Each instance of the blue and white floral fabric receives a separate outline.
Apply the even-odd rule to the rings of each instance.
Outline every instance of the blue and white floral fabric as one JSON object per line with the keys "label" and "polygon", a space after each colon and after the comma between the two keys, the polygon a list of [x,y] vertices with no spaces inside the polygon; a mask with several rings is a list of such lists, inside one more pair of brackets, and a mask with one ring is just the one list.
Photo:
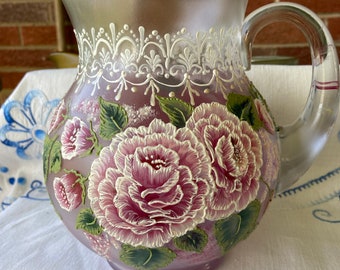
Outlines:
{"label": "blue and white floral fabric", "polygon": [[[58,103],[61,95],[66,90],[59,91],[60,82],[70,84],[75,75],[68,79],[60,78],[59,83],[54,83],[48,84],[48,77],[45,77],[46,71],[40,71],[27,74],[9,99],[3,105],[0,110],[0,212],[4,210],[20,197],[32,200],[49,200],[44,184],[42,170],[42,155],[44,138],[47,131],[47,123],[52,112]],[[46,80],[45,84],[41,84],[41,77]],[[56,79],[51,76],[51,81]]]}
{"label": "blue and white floral fabric", "polygon": [[[0,269],[22,270],[45,269],[65,270],[70,269],[110,269],[105,260],[91,252],[70,234],[54,211],[48,196],[43,179],[41,153],[48,119],[54,107],[70,86],[76,74],[76,69],[37,71],[28,73],[5,104],[0,110]],[[230,269],[257,270],[281,270],[285,269],[332,270],[340,269],[339,248],[340,236],[340,117],[339,117],[327,145],[310,169],[295,185],[274,199],[259,226],[252,235],[229,252],[224,264],[218,270]],[[254,66],[249,74],[250,78],[266,98],[278,123],[286,123],[291,121],[300,113],[308,94],[312,67]]]}

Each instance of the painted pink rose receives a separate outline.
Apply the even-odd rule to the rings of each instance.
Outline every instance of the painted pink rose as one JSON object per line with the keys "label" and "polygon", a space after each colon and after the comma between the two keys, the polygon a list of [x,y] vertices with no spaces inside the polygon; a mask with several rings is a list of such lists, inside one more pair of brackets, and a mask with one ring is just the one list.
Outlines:
{"label": "painted pink rose", "polygon": [[57,108],[55,110],[50,123],[48,132],[49,134],[61,124],[64,120],[66,116],[67,110],[64,100],[62,100],[59,104]]}
{"label": "painted pink rose", "polygon": [[208,201],[208,207],[207,218],[211,220],[216,220],[227,217],[236,211],[241,211],[252,201],[256,198],[261,174],[262,160],[262,148],[260,140],[257,134],[247,122],[241,121],[233,114],[227,110],[227,107],[217,103],[203,104],[195,108],[192,115],[187,122],[187,127],[194,132],[200,141],[204,143],[212,161],[212,175],[215,184],[215,188],[212,200]]}
{"label": "painted pink rose", "polygon": [[93,135],[91,131],[87,125],[81,120],[77,117],[72,117],[74,118],[68,120],[65,124],[63,132],[61,136],[61,141],[62,145],[61,149],[62,157],[69,160],[78,156],[80,156],[90,152],[94,148],[95,144]]}
{"label": "painted pink rose", "polygon": [[61,208],[69,212],[77,208],[82,202],[82,189],[81,185],[77,182],[78,178],[79,178],[76,173],[68,173],[59,178],[60,177],[56,177],[53,182],[54,191],[57,201],[58,201]]}
{"label": "painted pink rose", "polygon": [[276,133],[275,132],[275,126],[271,116],[270,115],[266,107],[262,102],[261,100],[255,98],[254,103],[258,113],[259,117],[264,124],[265,129],[272,134]]}
{"label": "painted pink rose", "polygon": [[166,124],[160,120],[154,119],[147,128],[143,126],[136,128],[129,127],[123,132],[114,137],[110,146],[103,148],[98,159],[93,162],[89,178],[88,196],[90,200],[91,207],[99,223],[109,235],[121,242],[135,246],[156,247],[162,246],[173,238],[183,235],[189,230],[193,229],[205,220],[207,198],[210,194],[210,188],[212,184],[211,173],[211,162],[203,144],[199,142],[192,132],[185,128],[177,130],[172,124]]}

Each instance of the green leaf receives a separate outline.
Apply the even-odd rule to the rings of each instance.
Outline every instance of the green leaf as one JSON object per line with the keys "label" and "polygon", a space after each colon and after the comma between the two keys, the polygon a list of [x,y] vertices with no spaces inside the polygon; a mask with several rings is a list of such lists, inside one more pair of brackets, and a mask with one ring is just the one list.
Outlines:
{"label": "green leaf", "polygon": [[198,252],[199,253],[203,251],[208,242],[208,237],[207,233],[203,230],[199,228],[197,228],[193,230],[188,232],[184,235],[180,237],[174,239],[174,243],[177,248],[186,251],[194,252]]}
{"label": "green leaf", "polygon": [[163,248],[154,248],[138,247],[134,247],[130,245],[122,245],[122,251],[121,249],[120,259],[126,264],[135,268],[139,270],[155,270],[166,267],[168,265],[176,258],[176,254],[171,250],[167,248],[161,247]]}
{"label": "green leaf", "polygon": [[61,149],[61,142],[57,140],[57,137],[53,139],[46,135],[44,143],[43,160],[43,168],[45,181],[47,181],[48,174],[52,172],[53,173],[58,173],[61,169],[62,162]]}
{"label": "green leaf", "polygon": [[102,233],[102,229],[97,222],[97,220],[94,215],[91,209],[89,208],[85,208],[87,209],[82,209],[79,213],[76,220],[76,229],[81,229],[93,235],[99,235]]}
{"label": "green leaf", "polygon": [[224,253],[234,246],[240,241],[246,239],[250,233],[254,230],[257,224],[257,219],[261,208],[261,204],[258,200],[254,200],[253,202],[249,204],[247,208],[237,214],[234,214],[227,218],[216,222],[214,230],[215,230],[215,236],[219,245]]}
{"label": "green leaf", "polygon": [[188,103],[185,102],[177,98],[168,98],[157,96],[161,110],[169,117],[170,122],[174,125],[179,128],[181,128],[185,126],[186,122],[191,115],[194,109],[194,107]]}
{"label": "green leaf", "polygon": [[121,132],[128,124],[128,115],[125,109],[120,105],[112,102],[106,101],[103,98],[99,97],[100,111],[100,133],[101,137],[105,139],[110,140],[117,134]]}
{"label": "green leaf", "polygon": [[246,239],[251,232],[256,228],[258,216],[261,208],[261,204],[258,200],[254,200],[253,202],[249,204],[247,208],[240,212],[239,214],[241,218],[241,225],[239,233],[239,238],[238,236],[239,241],[242,240]]}
{"label": "green leaf", "polygon": [[258,130],[264,125],[259,117],[256,107],[252,98],[251,97],[235,93],[231,93],[228,95],[228,99],[227,106],[228,110],[233,113],[242,121],[246,121],[252,126],[254,130]]}
{"label": "green leaf", "polygon": [[240,230],[241,222],[241,218],[239,215],[235,214],[224,220],[220,220],[215,223],[215,236],[221,248],[224,253],[228,251],[229,249],[235,245],[237,240],[237,236]]}
{"label": "green leaf", "polygon": [[249,106],[250,101],[251,103],[251,99],[250,97],[234,93],[230,93],[229,95],[228,93],[228,98],[227,107],[229,111],[233,113],[240,118],[241,118],[241,116],[245,107]]}

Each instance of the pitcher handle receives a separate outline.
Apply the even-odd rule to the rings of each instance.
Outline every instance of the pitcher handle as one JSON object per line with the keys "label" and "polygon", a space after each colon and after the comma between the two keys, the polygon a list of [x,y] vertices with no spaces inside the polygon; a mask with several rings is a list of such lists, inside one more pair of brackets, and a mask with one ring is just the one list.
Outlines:
{"label": "pitcher handle", "polygon": [[339,104],[339,66],[337,52],[332,37],[323,22],[310,10],[300,5],[286,2],[269,4],[258,9],[253,12],[245,19],[242,30],[243,44],[245,47],[243,58],[245,67],[249,70],[252,52],[252,44],[258,32],[270,23],[282,21],[291,22],[302,31],[308,41],[311,50],[312,66],[312,81],[309,96],[303,112],[292,124],[279,127],[278,131],[281,145],[281,164],[279,176],[279,183],[276,190],[277,194],[281,192],[297,181],[307,170],[311,165],[313,161],[323,148],[328,138],[333,125],[337,116]]}

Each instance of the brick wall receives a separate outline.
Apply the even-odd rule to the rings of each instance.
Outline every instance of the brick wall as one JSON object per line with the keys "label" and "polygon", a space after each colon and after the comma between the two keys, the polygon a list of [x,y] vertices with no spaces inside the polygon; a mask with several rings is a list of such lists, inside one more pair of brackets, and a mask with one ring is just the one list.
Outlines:
{"label": "brick wall", "polygon": [[[0,77],[3,89],[13,89],[27,71],[46,68],[54,68],[53,63],[47,60],[49,54],[58,50],[58,45],[56,25],[56,20],[54,10],[54,0],[0,0]],[[297,29],[288,24],[273,24],[262,31],[255,40],[255,44],[253,52],[254,55],[278,55],[293,56],[297,58],[300,64],[310,64],[310,58],[309,49],[304,37]],[[291,1],[302,4],[316,12],[324,21],[329,28],[339,49],[340,47],[340,0],[334,0],[321,1],[315,0],[291,0]],[[66,48],[74,52],[76,47],[71,28],[68,21],[66,21]],[[265,4],[279,1],[273,0],[249,0],[247,13]]]}
{"label": "brick wall", "polygon": [[53,0],[30,1],[8,0],[0,0],[0,77],[2,80],[2,85],[3,89],[14,88],[25,72],[36,69],[52,67],[50,62],[46,61],[46,57],[53,51],[55,51],[57,42],[56,37]]}
{"label": "brick wall", "polygon": [[[275,23],[262,30],[255,39],[254,46],[253,55],[275,55],[292,56],[296,58],[300,64],[311,64],[310,55],[310,51],[305,38],[299,30],[288,23]],[[329,0],[325,1],[313,0],[287,0],[289,1],[303,5],[312,10],[321,18],[329,29],[331,33],[338,50],[338,54],[340,55],[340,0]],[[247,13],[248,13],[261,6],[274,2],[285,2],[281,0],[249,0]]]}

